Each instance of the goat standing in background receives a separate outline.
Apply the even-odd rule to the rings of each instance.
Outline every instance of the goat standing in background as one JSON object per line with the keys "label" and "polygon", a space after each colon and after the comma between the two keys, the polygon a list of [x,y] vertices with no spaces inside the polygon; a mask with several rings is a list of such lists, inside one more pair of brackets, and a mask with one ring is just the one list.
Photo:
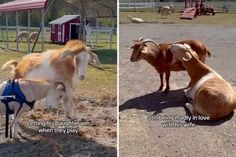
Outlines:
{"label": "goat standing in background", "polygon": [[23,38],[25,38],[26,43],[28,40],[28,32],[26,31],[20,31],[17,35],[17,39],[16,37],[15,41],[19,40],[17,41],[23,41]]}
{"label": "goat standing in background", "polygon": [[163,16],[169,16],[171,14],[171,10],[170,6],[164,6],[160,8],[160,14]]}
{"label": "goat standing in background", "polygon": [[36,38],[38,34],[38,32],[32,32],[30,35],[30,42],[35,42]]}

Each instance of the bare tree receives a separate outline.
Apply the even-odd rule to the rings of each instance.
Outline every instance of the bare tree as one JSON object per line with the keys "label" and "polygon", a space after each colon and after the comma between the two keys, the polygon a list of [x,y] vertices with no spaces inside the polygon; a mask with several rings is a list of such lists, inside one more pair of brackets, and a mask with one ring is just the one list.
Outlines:
{"label": "bare tree", "polygon": [[[85,28],[86,22],[87,17],[94,12],[93,8],[97,5],[98,0],[64,0],[65,4],[74,12],[76,13],[80,13],[82,21],[83,21],[84,28]],[[85,40],[85,32],[83,29],[83,37],[82,35],[84,42]]]}

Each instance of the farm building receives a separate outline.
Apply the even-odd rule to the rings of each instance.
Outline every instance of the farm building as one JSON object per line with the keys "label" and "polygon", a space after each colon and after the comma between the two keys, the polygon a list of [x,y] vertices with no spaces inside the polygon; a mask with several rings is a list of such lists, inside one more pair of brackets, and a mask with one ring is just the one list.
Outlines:
{"label": "farm building", "polygon": [[80,19],[80,15],[65,15],[53,21],[49,22],[49,23],[51,27],[51,39],[52,43],[64,44],[71,39],[81,39],[82,35],[81,31],[83,26],[81,23]]}

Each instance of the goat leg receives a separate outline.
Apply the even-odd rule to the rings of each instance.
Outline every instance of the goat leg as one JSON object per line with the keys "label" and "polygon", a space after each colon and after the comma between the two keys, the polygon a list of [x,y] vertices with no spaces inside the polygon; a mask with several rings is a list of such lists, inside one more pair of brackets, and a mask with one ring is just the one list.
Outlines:
{"label": "goat leg", "polygon": [[191,103],[186,103],[185,106],[191,113],[193,115],[194,115],[194,111],[193,106]]}
{"label": "goat leg", "polygon": [[170,72],[171,71],[166,71],[165,74],[166,78],[165,76],[166,83],[166,87],[164,91],[165,93],[169,93],[170,88],[169,84]]}
{"label": "goat leg", "polygon": [[158,90],[158,91],[162,91],[163,87],[163,73],[161,73],[159,74],[160,78],[161,84]]}

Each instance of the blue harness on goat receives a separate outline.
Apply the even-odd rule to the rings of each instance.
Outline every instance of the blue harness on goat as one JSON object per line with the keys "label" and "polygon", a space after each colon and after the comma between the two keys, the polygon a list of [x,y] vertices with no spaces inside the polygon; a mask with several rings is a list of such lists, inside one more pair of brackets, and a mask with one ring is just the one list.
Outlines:
{"label": "blue harness on goat", "polygon": [[[14,101],[19,103],[20,107],[17,112],[16,115],[17,117],[17,115],[21,109],[24,103],[26,104],[32,109],[35,103],[35,101],[29,102],[27,101],[25,96],[23,92],[21,90],[18,82],[14,80],[8,80],[5,86],[4,90],[2,94],[2,96],[14,96],[14,98],[10,97],[5,97],[5,98],[1,100],[5,105],[6,109],[6,116],[5,137],[8,137],[8,132],[9,116],[10,114],[14,114],[14,110],[11,110],[9,106],[9,103]],[[12,137],[11,128],[10,129],[10,138]]]}

